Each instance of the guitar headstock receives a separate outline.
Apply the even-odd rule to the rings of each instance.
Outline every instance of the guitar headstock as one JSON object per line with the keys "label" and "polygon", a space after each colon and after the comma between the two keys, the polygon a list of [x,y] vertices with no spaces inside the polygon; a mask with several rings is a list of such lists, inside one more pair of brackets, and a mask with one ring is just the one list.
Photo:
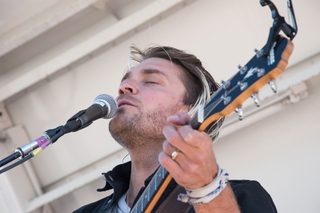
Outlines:
{"label": "guitar headstock", "polygon": [[209,102],[207,102],[203,108],[203,112],[197,112],[189,124],[194,128],[203,131],[213,122],[219,118],[227,115],[237,109],[241,110],[241,106],[244,101],[250,97],[255,95],[262,87],[270,82],[274,79],[283,72],[288,63],[288,60],[293,50],[293,43],[289,40],[278,35],[273,43],[269,54],[267,57],[263,57],[258,53],[244,66],[239,68],[240,70],[232,77],[228,80],[224,82],[222,86],[212,95]]}
{"label": "guitar headstock", "polygon": [[[296,35],[298,30],[295,18],[292,2],[291,0],[287,0],[288,12],[292,21],[292,26],[286,22],[284,18],[278,13],[277,9],[271,0],[260,0],[261,6],[269,6],[274,21],[270,30],[267,42],[261,50],[255,50],[256,54],[244,67],[239,66],[239,71],[231,78],[223,83],[223,85],[211,96],[209,101],[202,107],[200,107],[198,111],[189,123],[193,128],[204,132],[216,120],[229,114],[235,110],[238,110],[240,121],[242,118],[242,110],[241,106],[243,102],[251,96],[256,104],[259,104],[256,94],[265,84],[269,83],[272,89],[276,92],[276,90],[273,80],[274,79],[283,72],[288,63],[288,60],[293,50],[293,44],[291,41]],[[290,40],[279,35],[281,30]]]}

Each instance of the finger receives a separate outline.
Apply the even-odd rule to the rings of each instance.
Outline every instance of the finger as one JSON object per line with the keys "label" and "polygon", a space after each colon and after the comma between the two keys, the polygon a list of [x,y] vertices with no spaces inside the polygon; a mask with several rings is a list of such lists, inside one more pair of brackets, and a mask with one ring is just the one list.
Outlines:
{"label": "finger", "polygon": [[186,125],[181,127],[180,127],[178,131],[181,136],[185,142],[189,143],[190,145],[192,142],[193,139],[194,141],[195,129],[194,131],[190,125]]}
{"label": "finger", "polygon": [[167,121],[174,125],[184,125],[188,124],[191,119],[187,112],[188,111],[185,111],[181,112],[175,115],[169,116],[167,119]]}
{"label": "finger", "polygon": [[[186,143],[178,132],[174,127],[170,126],[165,126],[163,129],[163,134],[168,142],[174,147],[187,154],[190,152],[188,151],[191,147],[190,145]],[[170,154],[169,152],[168,154]]]}
{"label": "finger", "polygon": [[167,141],[164,141],[163,146],[163,150],[166,154],[171,155],[173,152],[179,150],[168,142],[170,141],[165,140]]}
{"label": "finger", "polygon": [[[211,182],[211,180],[206,182],[202,181],[203,177],[202,176],[206,171],[201,173],[201,172],[195,169],[195,168],[199,168],[194,164],[192,162],[186,163],[187,162],[183,153],[179,152],[179,153],[175,160],[172,160],[170,156],[163,152],[161,152],[158,157],[158,159],[161,165],[167,169],[167,170],[172,176],[178,184],[185,187],[194,188],[199,188],[200,186],[207,185],[205,184]],[[192,185],[190,185],[190,181],[191,179],[196,180],[195,183],[191,183]],[[193,166],[188,165],[191,163],[192,165]],[[181,161],[183,165],[180,164]]]}
{"label": "finger", "polygon": [[209,135],[203,132],[200,132],[196,130],[192,129],[192,127],[188,125],[181,127],[178,132],[186,143],[194,147],[196,147],[200,148],[204,146],[206,146],[203,148],[208,148],[208,145],[212,144],[212,140]]}
{"label": "finger", "polygon": [[169,173],[173,174],[180,173],[180,175],[183,171],[182,169],[177,162],[171,159],[171,156],[168,156],[165,152],[161,152],[158,156],[158,160],[162,166],[166,168],[169,172]]}
{"label": "finger", "polygon": [[171,145],[169,141],[166,140],[163,144],[163,152],[169,156],[173,160],[184,170],[186,167],[188,163],[187,159],[189,158],[183,153],[183,152],[172,145]]}

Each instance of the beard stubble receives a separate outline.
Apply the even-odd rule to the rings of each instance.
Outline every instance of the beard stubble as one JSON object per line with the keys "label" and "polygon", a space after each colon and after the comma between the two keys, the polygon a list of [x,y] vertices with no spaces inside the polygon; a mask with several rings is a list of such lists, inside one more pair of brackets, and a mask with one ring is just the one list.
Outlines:
{"label": "beard stubble", "polygon": [[169,107],[163,108],[158,109],[153,112],[144,112],[141,110],[137,113],[131,116],[125,116],[125,109],[119,109],[119,115],[112,119],[109,124],[109,130],[113,138],[121,145],[127,149],[132,150],[138,148],[149,146],[158,146],[164,142],[165,138],[162,133],[163,127],[170,124],[166,120],[168,116],[173,115],[177,113],[180,107],[182,102],[177,102],[179,103],[174,104]]}

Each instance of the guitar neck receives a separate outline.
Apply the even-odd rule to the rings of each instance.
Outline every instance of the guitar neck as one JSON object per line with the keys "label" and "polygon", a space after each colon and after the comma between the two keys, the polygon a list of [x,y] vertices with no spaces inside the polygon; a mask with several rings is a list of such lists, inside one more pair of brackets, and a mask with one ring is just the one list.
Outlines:
{"label": "guitar neck", "polygon": [[130,212],[133,213],[147,213],[151,212],[157,202],[172,179],[172,177],[166,169],[162,166],[160,166],[154,175],[154,176],[140,197],[138,201],[131,210]]}

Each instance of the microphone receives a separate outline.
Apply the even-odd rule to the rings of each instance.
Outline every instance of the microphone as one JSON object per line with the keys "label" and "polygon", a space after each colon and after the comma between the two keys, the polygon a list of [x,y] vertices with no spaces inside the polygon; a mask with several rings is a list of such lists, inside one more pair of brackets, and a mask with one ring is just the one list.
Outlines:
{"label": "microphone", "polygon": [[112,96],[104,94],[100,94],[102,95],[97,96],[94,101],[92,105],[87,109],[86,109],[84,114],[83,114],[78,118],[77,119],[81,121],[81,127],[86,125],[100,118],[104,118],[107,119],[111,118],[116,114],[117,110],[117,103],[115,99]]}
{"label": "microphone", "polygon": [[94,121],[100,118],[104,118],[107,119],[112,117],[116,114],[117,110],[117,102],[112,96],[104,94],[100,94],[102,95],[97,96],[91,106],[85,110],[80,111],[69,119],[67,122],[61,129],[63,132],[63,134],[71,132],[75,132],[88,126]]}

